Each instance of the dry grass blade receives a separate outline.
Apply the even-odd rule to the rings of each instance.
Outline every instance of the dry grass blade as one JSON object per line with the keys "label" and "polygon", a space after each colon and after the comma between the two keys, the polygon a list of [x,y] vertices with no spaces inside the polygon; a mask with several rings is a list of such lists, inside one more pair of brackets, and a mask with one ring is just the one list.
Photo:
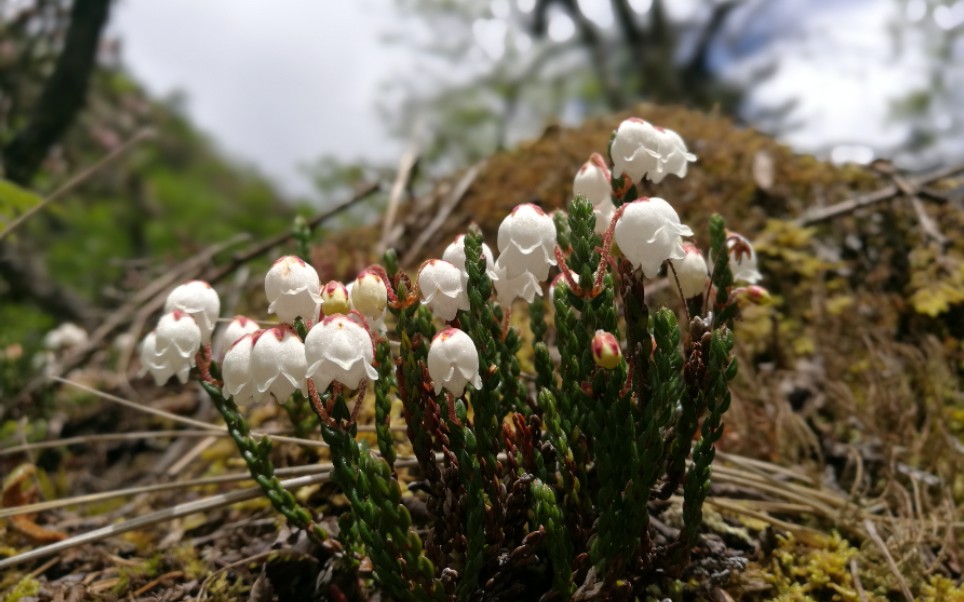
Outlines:
{"label": "dry grass blade", "polygon": [[884,556],[888,566],[896,580],[905,598],[909,602],[913,602],[914,598],[901,572],[887,546],[877,531],[876,527],[871,519],[864,519],[864,526],[868,535]]}
{"label": "dry grass blade", "polygon": [[[161,417],[190,426],[197,427],[207,430],[212,435],[226,433],[226,427],[207,423],[136,403],[65,378],[54,376],[52,380],[74,387],[97,396],[101,398],[141,412]],[[328,447],[323,441],[252,431],[251,435],[255,437],[267,437],[273,441],[313,447]]]}
{"label": "dry grass blade", "polygon": [[214,433],[207,429],[203,430],[184,430],[137,431],[121,433],[92,434],[24,444],[0,449],[0,457],[45,449],[77,445],[82,445],[96,443],[126,441],[137,441],[149,438],[184,437],[195,437],[228,436],[228,433]]}
{"label": "dry grass blade", "polygon": [[[252,487],[177,505],[133,519],[98,529],[14,556],[0,560],[0,571],[30,561],[50,556],[81,545],[97,542],[120,534],[172,520],[196,513],[204,512],[254,499],[264,495],[260,487]],[[327,473],[287,479],[280,482],[285,489],[293,489],[324,482],[330,477]]]}

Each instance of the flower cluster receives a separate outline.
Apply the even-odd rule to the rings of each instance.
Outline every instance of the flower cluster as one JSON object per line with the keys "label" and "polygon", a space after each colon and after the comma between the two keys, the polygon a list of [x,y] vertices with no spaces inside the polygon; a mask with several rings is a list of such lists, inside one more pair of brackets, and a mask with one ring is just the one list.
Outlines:
{"label": "flower cluster", "polygon": [[[729,400],[728,383],[735,374],[732,328],[740,304],[768,302],[752,244],[743,236],[727,231],[719,215],[711,219],[708,257],[686,238],[696,236],[666,199],[633,196],[643,177],[657,184],[669,173],[681,178],[695,159],[677,133],[631,118],[614,131],[607,160],[595,152],[575,175],[569,212],[550,215],[534,204],[518,204],[498,227],[496,256],[476,228],[456,238],[439,258],[423,261],[413,279],[399,269],[393,252],[348,283],[322,282],[314,268],[297,256],[277,259],[263,279],[268,311],[279,319],[265,328],[246,316],[234,316],[211,341],[221,306],[216,292],[204,282],[190,282],[172,290],[157,326],[141,343],[141,364],[160,384],[175,376],[183,383],[194,366],[260,486],[283,515],[311,533],[311,512],[278,485],[267,457],[271,447],[251,437],[237,406],[276,400],[294,417],[298,403],[315,414],[335,466],[332,477],[352,502],[350,534],[365,551],[387,596],[401,600],[477,599],[489,583],[546,583],[549,571],[558,600],[594,591],[600,600],[649,596],[645,581],[670,566],[684,566],[697,544],[712,461]],[[424,543],[404,505],[395,472],[396,436],[390,424],[393,403],[401,404],[413,455],[425,485],[426,529],[434,533]],[[682,525],[667,545],[653,543],[649,502],[654,493],[681,506]],[[647,281],[664,275],[683,298],[687,320],[680,325],[676,309],[648,307]],[[374,394],[378,456],[356,438],[355,421],[370,385]],[[523,339],[510,315],[519,299],[527,301],[533,375],[523,375],[520,361]],[[538,298],[552,276],[548,303]],[[544,589],[518,599],[540,598]],[[535,564],[540,578],[528,579]]]}

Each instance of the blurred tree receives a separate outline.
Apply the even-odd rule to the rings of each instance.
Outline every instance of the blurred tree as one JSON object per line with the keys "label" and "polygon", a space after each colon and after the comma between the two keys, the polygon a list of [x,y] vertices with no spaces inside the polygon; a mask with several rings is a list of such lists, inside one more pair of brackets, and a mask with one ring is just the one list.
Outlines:
{"label": "blurred tree", "polygon": [[[0,241],[0,315],[20,315],[20,320],[9,320],[0,335],[0,345],[15,341],[37,344],[43,333],[37,329],[56,321],[71,320],[96,327],[107,309],[116,305],[168,266],[206,247],[245,231],[257,237],[286,230],[296,208],[279,201],[277,193],[254,169],[229,163],[183,115],[182,99],[176,97],[164,103],[151,99],[120,65],[120,45],[102,35],[109,0],[0,0],[0,155],[3,177],[41,191],[51,192],[80,169],[92,165],[147,128],[156,135],[30,219],[13,236]],[[0,215],[13,210],[0,199]]]}
{"label": "blurred tree", "polygon": [[894,119],[907,125],[906,138],[897,152],[900,163],[920,167],[940,162],[942,157],[964,153],[964,115],[960,109],[964,102],[964,3],[957,0],[897,0],[897,11],[892,24],[894,60],[913,60],[918,68],[916,77],[907,82],[907,92],[893,103],[892,115]]}
{"label": "blurred tree", "polygon": [[[711,2],[667,2],[663,0],[496,0],[469,3],[447,0],[398,0],[402,18],[395,40],[419,48],[424,64],[418,66],[419,81],[402,72],[383,99],[383,112],[396,132],[404,136],[417,115],[428,115],[436,135],[427,146],[428,158],[443,159],[444,167],[476,160],[534,133],[532,126],[558,119],[577,122],[590,115],[621,109],[641,99],[706,108],[717,108],[732,116],[741,116],[743,92],[772,76],[777,66],[776,59],[761,59],[740,81],[723,79],[719,56],[724,48],[730,60],[744,56],[764,57],[772,41],[793,34],[794,21],[772,18],[773,6],[762,0],[718,0]],[[765,109],[774,116],[785,115],[793,106],[789,103]],[[768,27],[770,20],[781,27]]]}

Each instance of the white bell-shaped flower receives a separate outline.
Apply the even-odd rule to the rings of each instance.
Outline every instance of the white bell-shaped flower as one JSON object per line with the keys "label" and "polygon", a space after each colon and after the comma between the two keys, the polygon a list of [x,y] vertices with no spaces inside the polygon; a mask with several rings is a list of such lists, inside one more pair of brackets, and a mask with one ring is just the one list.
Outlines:
{"label": "white bell-shaped flower", "polygon": [[753,246],[747,238],[737,233],[730,231],[726,241],[729,258],[729,265],[735,281],[755,284],[764,278],[758,268],[757,257]]}
{"label": "white bell-shaped flower", "polygon": [[467,292],[462,280],[462,273],[459,268],[447,261],[433,259],[424,263],[418,273],[417,280],[423,303],[429,307],[433,314],[445,321],[452,321],[460,310],[468,310],[470,306]]}
{"label": "white bell-shaped flower", "polygon": [[319,277],[315,269],[297,256],[285,256],[276,260],[265,276],[264,288],[269,303],[268,312],[276,314],[281,322],[291,324],[299,317],[308,323],[317,320],[321,302]]}
{"label": "white bell-shaped flower", "polygon": [[524,271],[514,277],[508,277],[503,267],[497,263],[495,269],[491,275],[498,302],[504,308],[508,309],[517,298],[525,299],[527,303],[532,303],[537,295],[542,296],[542,288],[539,280],[530,272]]}
{"label": "white bell-shaped flower", "polygon": [[547,215],[538,207],[532,204],[522,204],[515,207],[509,215],[500,224],[497,241],[500,254],[496,262],[497,268],[501,268],[508,278],[514,278],[525,272],[532,273],[539,282],[547,280],[550,267],[556,264],[554,253],[556,242],[556,227],[551,217]]}
{"label": "white bell-shaped flower", "polygon": [[166,300],[164,309],[166,313],[179,310],[189,315],[195,320],[201,331],[203,344],[210,344],[211,336],[220,313],[220,300],[216,291],[205,281],[195,280],[176,287],[171,291]]}
{"label": "white bell-shaped flower", "polygon": [[709,277],[709,271],[702,253],[696,246],[690,243],[683,243],[684,255],[682,259],[672,261],[683,297],[689,299],[705,293],[708,289]]}
{"label": "white bell-shaped flower", "polygon": [[218,361],[222,361],[228,351],[235,342],[245,335],[260,330],[260,326],[252,319],[242,315],[237,315],[226,325],[220,328],[217,335],[214,340],[214,358]]}
{"label": "white bell-shaped flower", "polygon": [[374,356],[374,343],[368,330],[348,317],[337,314],[327,317],[309,331],[305,341],[305,355],[308,363],[307,376],[312,379],[319,392],[326,390],[333,382],[338,382],[350,389],[357,389],[362,379],[377,380],[378,374],[373,366]]}
{"label": "white bell-shaped flower", "polygon": [[628,204],[614,227],[614,240],[625,257],[635,267],[641,268],[647,279],[656,277],[663,262],[668,259],[682,259],[685,254],[683,249],[681,236],[689,236],[694,233],[688,226],[681,224],[676,211],[663,199],[656,197],[638,199]]}
{"label": "white bell-shaped flower", "polygon": [[343,283],[333,280],[324,285],[321,291],[322,307],[322,311],[323,315],[328,316],[336,314],[348,314],[351,308],[349,289]]}
{"label": "white bell-shaped flower", "polygon": [[279,402],[286,400],[296,389],[307,395],[305,350],[303,342],[290,326],[281,326],[261,331],[252,336],[254,343],[250,360],[251,377],[256,389],[255,399],[260,402],[272,394]]}
{"label": "white bell-shaped flower", "polygon": [[141,347],[142,372],[145,367],[152,375],[158,385],[165,383],[172,376],[176,375],[181,384],[186,382],[191,368],[195,365],[196,355],[200,349],[202,336],[201,329],[192,317],[178,309],[162,316],[154,332],[145,339]]}
{"label": "white bell-shaped flower", "polygon": [[610,155],[614,164],[612,174],[617,177],[627,174],[633,182],[639,182],[648,174],[654,172],[657,168],[659,153],[660,133],[655,126],[641,119],[633,117],[625,120],[618,126],[610,147]]}
{"label": "white bell-shaped flower", "polygon": [[224,385],[223,389],[226,394],[232,396],[237,403],[244,403],[257,399],[259,395],[254,381],[252,377],[251,364],[251,359],[256,333],[246,333],[231,344],[224,357],[221,367],[221,372]]}
{"label": "white bell-shaped flower", "polygon": [[51,351],[61,351],[68,350],[79,347],[87,343],[88,339],[88,333],[81,327],[71,322],[65,322],[47,333],[44,338],[44,347]]}
{"label": "white bell-shaped flower", "polygon": [[612,219],[616,211],[616,208],[612,201],[607,199],[593,208],[595,220],[594,231],[598,236],[603,236],[610,226]]}
{"label": "white bell-shaped flower", "polygon": [[[454,265],[461,271],[463,286],[467,286],[468,282],[468,274],[466,270],[466,259],[464,243],[465,238],[465,234],[461,234],[456,237],[454,241],[447,246],[442,255],[442,260],[446,261]],[[484,241],[482,244],[482,253],[485,258],[486,266],[486,271],[491,275],[494,270],[494,256],[492,250]]]}
{"label": "white bell-shaped flower", "polygon": [[381,276],[376,272],[370,269],[365,269],[358,275],[351,289],[351,296],[353,307],[369,320],[381,321],[387,305],[388,293],[386,285]]}
{"label": "white bell-shaped flower", "polygon": [[580,195],[585,197],[596,207],[603,203],[607,202],[612,206],[611,174],[602,156],[597,153],[593,153],[588,161],[581,166],[573,181],[573,196]]}
{"label": "white bell-shaped flower", "polygon": [[434,383],[434,388],[436,395],[444,389],[456,396],[461,396],[467,384],[472,384],[474,388],[480,389],[482,385],[479,369],[480,362],[478,351],[472,339],[464,331],[454,328],[446,328],[435,335],[431,343],[427,359],[428,372]]}
{"label": "white bell-shaped flower", "polygon": [[666,175],[671,174],[684,178],[687,172],[688,163],[696,161],[696,155],[688,152],[684,141],[676,132],[668,129],[657,128],[660,134],[660,143],[658,149],[658,161],[655,172],[649,174],[650,179],[655,183],[659,183]]}

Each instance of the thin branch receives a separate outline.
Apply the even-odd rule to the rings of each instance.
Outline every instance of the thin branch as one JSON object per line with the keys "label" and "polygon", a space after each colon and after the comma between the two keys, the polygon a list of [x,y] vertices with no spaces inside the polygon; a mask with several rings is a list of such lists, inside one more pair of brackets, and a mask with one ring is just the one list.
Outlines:
{"label": "thin branch", "polygon": [[94,164],[89,166],[70,178],[62,185],[39,203],[26,211],[8,224],[6,228],[0,232],[0,240],[2,240],[28,219],[48,206],[53,202],[68,193],[105,167],[109,165],[122,156],[142,141],[153,138],[156,133],[150,129],[145,129],[140,131],[118,148],[109,153]]}
{"label": "thin branch", "polygon": [[[855,197],[833,205],[808,212],[796,220],[797,225],[808,226],[828,221],[878,203],[892,199],[904,193],[896,183],[876,191]],[[908,178],[907,182],[911,190],[918,191],[924,186],[957,174],[964,171],[964,163],[935,170],[917,178]]]}

